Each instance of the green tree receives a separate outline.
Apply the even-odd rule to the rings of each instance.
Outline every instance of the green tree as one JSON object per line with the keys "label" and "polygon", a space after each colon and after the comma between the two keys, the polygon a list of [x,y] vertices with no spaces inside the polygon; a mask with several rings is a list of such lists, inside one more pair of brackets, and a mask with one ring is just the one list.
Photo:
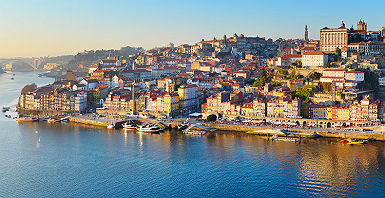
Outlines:
{"label": "green tree", "polygon": [[341,53],[342,53],[340,48],[338,46],[335,51],[338,56],[341,57]]}
{"label": "green tree", "polygon": [[289,74],[288,69],[282,69],[280,68],[276,71],[279,73],[283,75],[288,75]]}
{"label": "green tree", "polygon": [[310,79],[315,80],[319,80],[322,75],[323,74],[317,73],[319,72],[315,72],[310,75],[309,76]]}
{"label": "green tree", "polygon": [[326,68],[331,68],[332,66],[330,62],[328,62],[325,67]]}
{"label": "green tree", "polygon": [[297,60],[295,61],[291,64],[294,68],[302,68],[302,62],[298,60]]}
{"label": "green tree", "polygon": [[332,90],[332,83],[322,83],[322,90],[325,92],[331,92]]}
{"label": "green tree", "polygon": [[292,79],[296,79],[299,77],[296,75],[296,71],[294,70],[293,69],[290,73],[289,78]]}
{"label": "green tree", "polygon": [[303,101],[308,102],[310,99],[310,95],[312,94],[308,91],[304,90],[297,90],[295,93],[295,95],[301,99]]}
{"label": "green tree", "polygon": [[212,114],[207,117],[207,121],[212,122],[213,122],[217,120],[217,116],[214,114]]}

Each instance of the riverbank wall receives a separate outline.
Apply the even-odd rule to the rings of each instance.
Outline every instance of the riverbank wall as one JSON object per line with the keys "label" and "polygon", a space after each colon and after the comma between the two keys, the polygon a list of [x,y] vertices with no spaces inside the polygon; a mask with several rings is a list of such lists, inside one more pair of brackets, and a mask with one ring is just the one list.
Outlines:
{"label": "riverbank wall", "polygon": [[[385,141],[385,132],[364,131],[360,131],[338,132],[333,130],[327,131],[322,131],[311,129],[289,129],[290,132],[288,136],[300,136],[305,138],[318,136],[328,138],[347,138],[368,139],[381,141]],[[282,132],[277,132],[281,130],[278,128],[259,126],[251,126],[233,125],[219,124],[207,123],[203,123],[202,126],[207,127],[221,131],[242,132],[258,135],[267,136],[271,136],[277,133],[280,136],[286,136],[286,134]],[[122,120],[113,120],[95,119],[88,117],[80,117],[74,116],[69,118],[69,122],[79,123],[89,125],[99,126],[106,127],[109,125],[115,125],[118,123],[125,122]],[[176,128],[178,123],[172,122],[165,122],[161,123],[157,121],[149,119],[145,120],[140,120],[143,122],[150,122],[154,124],[158,123],[162,125],[162,127],[169,128]],[[207,131],[213,131],[212,129]]]}
{"label": "riverbank wall", "polygon": [[72,115],[77,115],[80,113],[77,111],[72,111],[54,110],[33,110],[17,107],[17,111],[20,116],[22,116],[27,117],[25,116],[40,118],[50,116],[55,116]]}
{"label": "riverbank wall", "polygon": [[[349,132],[333,132],[333,130],[327,131],[318,131],[310,129],[293,129],[295,135],[303,137],[314,137],[315,133],[320,137],[331,138],[347,138],[368,139],[381,141],[385,141],[385,132],[379,132],[367,131],[363,132],[359,131]],[[211,124],[207,123],[203,125],[217,129],[221,131],[232,131],[245,132],[250,134],[270,136],[275,134],[279,130],[272,128],[268,127],[250,126],[239,126],[219,124]],[[284,136],[285,134],[281,132],[277,135]],[[288,136],[294,136],[292,134]]]}
{"label": "riverbank wall", "polygon": [[69,120],[69,122],[79,123],[89,125],[99,126],[106,127],[111,124],[115,125],[115,123],[113,122],[97,120],[83,118],[77,117],[70,117]]}

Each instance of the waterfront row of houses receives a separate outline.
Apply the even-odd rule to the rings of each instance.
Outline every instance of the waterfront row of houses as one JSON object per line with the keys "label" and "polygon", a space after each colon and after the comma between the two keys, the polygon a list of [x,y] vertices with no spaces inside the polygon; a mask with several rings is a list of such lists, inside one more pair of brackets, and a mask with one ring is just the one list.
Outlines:
{"label": "waterfront row of houses", "polygon": [[292,99],[291,94],[285,94],[284,96],[262,95],[255,95],[244,99],[240,93],[221,92],[213,95],[207,98],[207,102],[202,105],[202,109],[203,117],[207,117],[208,115],[215,114],[221,117],[227,117],[242,116],[252,118],[276,117],[277,118],[300,118],[323,119],[345,121],[369,121],[378,122],[382,120],[381,102],[370,97],[366,97],[360,101],[356,100],[350,106],[340,106],[324,105],[303,103],[299,98]]}
{"label": "waterfront row of houses", "polygon": [[46,87],[42,87],[26,93],[22,93],[19,98],[19,108],[28,110],[43,111],[71,112],[77,112],[79,113],[85,111],[87,106],[87,92],[82,90],[83,91],[73,91],[68,88],[63,88],[51,89],[53,88],[48,86]]}
{"label": "waterfront row of houses", "polygon": [[198,94],[198,87],[194,84],[193,84],[179,86],[178,91],[167,92],[169,91],[156,91],[138,92],[134,91],[134,94],[130,91],[123,89],[114,90],[109,93],[103,105],[103,111],[106,112],[118,114],[124,114],[140,112],[144,112],[153,113],[167,117],[174,117],[176,116],[194,112],[198,110],[200,106]]}

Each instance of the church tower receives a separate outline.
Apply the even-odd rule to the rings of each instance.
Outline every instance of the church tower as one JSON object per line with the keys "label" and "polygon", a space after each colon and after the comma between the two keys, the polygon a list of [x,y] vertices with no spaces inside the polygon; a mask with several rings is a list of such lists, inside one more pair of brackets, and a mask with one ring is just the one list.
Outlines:
{"label": "church tower", "polygon": [[357,30],[360,30],[367,31],[367,25],[365,21],[360,20],[357,24]]}
{"label": "church tower", "polygon": [[135,79],[134,82],[132,84],[132,107],[133,115],[136,115],[136,110],[135,95]]}
{"label": "church tower", "polygon": [[309,40],[308,33],[308,28],[306,24],[305,27],[305,32],[304,37],[305,41],[308,41]]}

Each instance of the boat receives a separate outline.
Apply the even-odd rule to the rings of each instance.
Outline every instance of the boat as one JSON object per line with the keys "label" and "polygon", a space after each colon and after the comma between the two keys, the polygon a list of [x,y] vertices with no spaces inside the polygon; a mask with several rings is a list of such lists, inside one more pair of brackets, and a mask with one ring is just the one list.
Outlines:
{"label": "boat", "polygon": [[367,140],[362,139],[358,139],[350,138],[348,139],[346,139],[345,142],[346,144],[351,145],[359,145],[366,144],[367,142]]}
{"label": "boat", "polygon": [[27,117],[19,117],[21,118],[17,118],[16,121],[19,122],[32,122],[33,120],[33,118]]}
{"label": "boat", "polygon": [[6,112],[10,110],[10,107],[7,107],[3,106],[2,108],[2,112]]}
{"label": "boat", "polygon": [[204,135],[207,133],[205,131],[195,130],[185,130],[181,133],[185,134],[200,135]]}
{"label": "boat", "polygon": [[108,124],[110,125],[107,125],[108,130],[109,129],[113,129],[115,126],[112,124]]}
{"label": "boat", "polygon": [[123,124],[122,127],[126,129],[136,129],[137,128],[135,124],[128,124],[127,122]]}
{"label": "boat", "polygon": [[50,117],[47,121],[48,123],[52,123],[57,122],[55,119],[51,118]]}
{"label": "boat", "polygon": [[300,142],[300,138],[294,137],[280,137],[276,134],[272,136],[271,140],[274,141],[283,141],[296,142]]}
{"label": "boat", "polygon": [[15,80],[14,79],[12,76],[11,80]]}
{"label": "boat", "polygon": [[139,131],[137,132],[148,133],[158,133],[162,131],[164,129],[160,127],[155,125],[144,125],[146,126],[142,126],[135,128]]}

